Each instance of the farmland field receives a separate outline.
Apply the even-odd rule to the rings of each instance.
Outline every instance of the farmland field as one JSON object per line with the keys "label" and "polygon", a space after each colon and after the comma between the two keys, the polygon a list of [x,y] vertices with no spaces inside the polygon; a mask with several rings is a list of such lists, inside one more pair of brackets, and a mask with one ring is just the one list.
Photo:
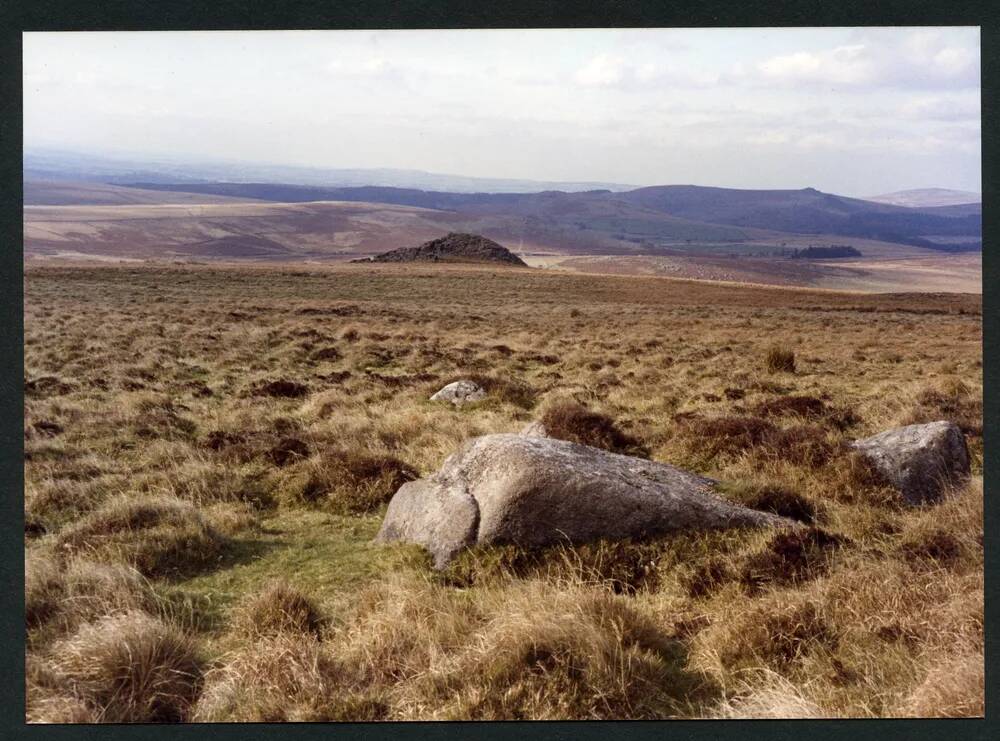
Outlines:
{"label": "farmland field", "polygon": [[[869,294],[727,285],[642,275],[599,275],[534,269],[397,265],[56,264],[28,261],[25,268],[25,516],[28,721],[67,722],[436,719],[965,716],[983,714],[982,299],[971,293]],[[733,500],[795,517],[809,526],[796,538],[769,531],[730,531],[524,551],[509,547],[472,550],[438,573],[418,547],[372,544],[388,500],[402,482],[431,473],[470,436],[517,430],[568,401],[600,414],[657,460],[713,476]],[[941,504],[909,509],[844,444],[893,426],[938,419],[960,423],[972,453],[973,480]],[[438,388],[458,378],[475,378],[489,391],[486,400],[459,409],[427,400]],[[773,346],[794,352],[794,367],[770,370],[764,361]],[[420,208],[386,207],[416,220]]]}

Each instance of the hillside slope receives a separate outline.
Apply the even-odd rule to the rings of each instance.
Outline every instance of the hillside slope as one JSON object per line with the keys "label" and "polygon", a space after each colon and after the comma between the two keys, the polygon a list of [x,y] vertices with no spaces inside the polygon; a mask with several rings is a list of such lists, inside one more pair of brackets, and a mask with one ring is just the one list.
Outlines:
{"label": "hillside slope", "polygon": [[[380,202],[473,214],[515,216],[541,223],[526,225],[580,231],[595,230],[624,241],[661,243],[691,240],[742,241],[759,235],[746,230],[803,234],[827,234],[884,241],[947,251],[979,250],[981,235],[981,212],[952,213],[884,204],[825,193],[811,188],[796,190],[746,190],[684,185],[654,186],[624,192],[594,191],[579,193],[548,192],[524,194],[452,193],[376,187],[348,188],[322,188],[261,183],[221,183],[162,185],[136,182],[136,187],[285,201],[324,200]],[[927,235],[961,238],[950,242],[926,239]]]}
{"label": "hillside slope", "polygon": [[177,190],[147,189],[100,183],[28,179],[23,181],[23,201],[25,205],[129,205],[230,203],[251,202],[256,199],[216,194],[202,194]]}
{"label": "hillside slope", "polygon": [[950,245],[936,244],[924,238],[928,235],[963,237],[981,237],[981,215],[973,214],[953,216],[936,212],[877,203],[829,194],[810,188],[798,190],[742,190],[693,186],[659,186],[634,190],[617,196],[625,201],[686,219],[804,234],[821,233],[865,238],[927,247],[933,249],[948,249]]}

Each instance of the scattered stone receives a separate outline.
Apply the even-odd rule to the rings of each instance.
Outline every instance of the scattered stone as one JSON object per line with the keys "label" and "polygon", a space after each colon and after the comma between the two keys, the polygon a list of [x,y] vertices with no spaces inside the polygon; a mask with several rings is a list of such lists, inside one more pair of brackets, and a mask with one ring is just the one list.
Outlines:
{"label": "scattered stone", "polygon": [[899,489],[906,501],[915,505],[940,501],[948,485],[962,481],[970,475],[970,458],[966,442],[961,430],[956,424],[942,420],[926,424],[910,425],[885,431],[874,436],[853,442],[852,446],[868,458],[878,472]]}
{"label": "scattered stone", "polygon": [[446,460],[437,474],[402,485],[391,500],[376,542],[406,541],[423,545],[431,552],[436,568],[442,568],[466,546],[510,543],[530,547],[562,542],[579,543],[602,539],[638,538],[667,532],[748,526],[799,526],[793,521],[732,503],[713,492],[714,481],[667,465],[555,439],[512,434],[495,434],[472,439]]}
{"label": "scattered stone", "polygon": [[482,387],[470,380],[463,379],[456,381],[445,386],[429,398],[433,401],[443,401],[450,402],[456,406],[460,406],[466,403],[480,401],[486,397],[486,392]]}

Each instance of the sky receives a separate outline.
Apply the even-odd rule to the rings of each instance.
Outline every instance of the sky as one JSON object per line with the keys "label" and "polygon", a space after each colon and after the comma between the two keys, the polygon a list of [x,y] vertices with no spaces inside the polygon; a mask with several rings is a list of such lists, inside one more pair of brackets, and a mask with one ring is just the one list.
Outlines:
{"label": "sky", "polygon": [[469,176],[609,182],[642,185],[683,183],[748,188],[814,188],[856,197],[925,186],[981,191],[979,29],[970,27],[920,28],[349,31],[25,33],[24,38],[24,147],[57,148],[95,154],[347,168],[400,168]]}

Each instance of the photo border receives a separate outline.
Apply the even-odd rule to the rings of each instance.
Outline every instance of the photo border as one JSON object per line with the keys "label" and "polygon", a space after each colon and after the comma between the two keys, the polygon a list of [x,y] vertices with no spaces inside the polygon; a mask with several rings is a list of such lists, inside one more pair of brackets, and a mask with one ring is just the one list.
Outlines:
{"label": "photo border", "polygon": [[998,471],[993,454],[1000,431],[1000,358],[997,293],[1000,259],[990,248],[1000,242],[995,175],[998,166],[997,83],[1000,70],[1000,3],[901,0],[820,2],[816,0],[731,3],[723,0],[681,3],[609,1],[559,5],[553,2],[506,2],[500,7],[439,0],[377,0],[350,6],[310,0],[269,3],[252,0],[145,2],[57,0],[7,0],[0,9],[0,229],[0,358],[4,359],[0,381],[0,609],[0,666],[14,667],[0,683],[0,738],[119,739],[187,739],[209,734],[220,740],[343,738],[496,739],[535,737],[555,739],[713,739],[734,734],[743,739],[879,739],[1000,738],[997,715],[997,596],[999,503],[995,496],[984,496],[985,606],[986,719],[837,720],[511,722],[153,725],[28,725],[24,723],[23,360],[22,129],[21,33],[27,31],[487,28],[981,25],[983,212],[984,451],[984,492],[992,494]]}

